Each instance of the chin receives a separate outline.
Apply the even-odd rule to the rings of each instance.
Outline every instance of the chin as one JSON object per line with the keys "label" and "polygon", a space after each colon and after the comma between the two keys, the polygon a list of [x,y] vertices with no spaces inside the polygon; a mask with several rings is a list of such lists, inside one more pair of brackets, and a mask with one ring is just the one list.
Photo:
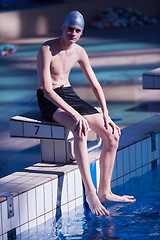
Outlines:
{"label": "chin", "polygon": [[70,41],[69,39],[69,43],[74,43],[78,41],[76,40],[71,39]]}

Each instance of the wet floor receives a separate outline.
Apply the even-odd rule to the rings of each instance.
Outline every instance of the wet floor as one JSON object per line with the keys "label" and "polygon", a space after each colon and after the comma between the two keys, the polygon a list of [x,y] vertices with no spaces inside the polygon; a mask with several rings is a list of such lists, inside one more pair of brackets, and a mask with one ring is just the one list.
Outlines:
{"label": "wet floor", "polygon": [[[102,85],[108,105],[110,115],[117,123],[122,128],[129,125],[160,112],[160,90],[142,90],[142,74],[147,71],[160,67],[160,23],[150,26],[109,30],[100,30],[86,29],[82,38],[79,43],[85,48],[89,55],[91,63],[98,79]],[[0,58],[0,152],[0,177],[4,176],[40,161],[40,149],[37,140],[26,139],[10,138],[9,133],[9,120],[11,116],[18,115],[37,108],[36,95],[35,97],[37,83],[36,62],[36,57],[38,50],[43,42],[52,37],[50,36],[40,38],[20,39],[9,42],[17,47],[18,53],[14,55]],[[96,100],[91,90],[88,82],[78,65],[75,66],[71,73],[70,80],[75,90],[80,96],[94,105],[97,106]]]}

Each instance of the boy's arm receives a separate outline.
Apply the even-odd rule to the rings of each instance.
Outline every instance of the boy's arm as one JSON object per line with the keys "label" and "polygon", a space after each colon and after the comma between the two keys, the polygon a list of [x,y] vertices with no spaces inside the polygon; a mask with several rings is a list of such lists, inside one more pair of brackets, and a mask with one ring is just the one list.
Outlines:
{"label": "boy's arm", "polygon": [[82,47],[81,50],[79,61],[78,61],[84,73],[89,81],[93,91],[102,110],[104,120],[104,124],[107,129],[108,129],[108,124],[112,126],[113,129],[113,131],[115,126],[119,129],[113,122],[110,117],[109,118],[107,106],[104,94],[101,86],[98,81],[94,72],[90,64],[90,62],[88,56],[86,52]]}

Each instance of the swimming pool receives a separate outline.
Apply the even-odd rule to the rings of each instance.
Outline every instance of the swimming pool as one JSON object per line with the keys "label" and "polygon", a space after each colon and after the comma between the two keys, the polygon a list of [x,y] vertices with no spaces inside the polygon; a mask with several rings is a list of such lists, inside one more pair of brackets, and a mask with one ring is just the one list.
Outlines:
{"label": "swimming pool", "polygon": [[65,214],[55,222],[51,219],[45,224],[40,225],[38,228],[32,228],[29,233],[25,232],[17,237],[18,240],[22,239],[25,240],[29,239],[33,240],[42,239],[48,239],[52,240],[61,239],[82,239],[97,240],[102,239],[115,240],[113,239],[124,240],[133,239],[140,240],[160,239],[160,190],[159,186],[160,182],[160,174],[159,176],[160,166],[158,167],[139,177],[133,178],[124,184],[113,189],[113,192],[120,194],[133,194],[137,200],[135,204],[125,203],[105,203],[106,208],[110,211],[110,216],[96,217],[91,214],[90,210],[86,207],[81,206]]}

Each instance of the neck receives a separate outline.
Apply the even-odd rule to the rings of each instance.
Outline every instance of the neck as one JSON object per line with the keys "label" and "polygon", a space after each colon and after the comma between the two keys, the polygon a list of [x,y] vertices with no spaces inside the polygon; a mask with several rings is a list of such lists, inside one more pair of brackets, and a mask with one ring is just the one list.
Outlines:
{"label": "neck", "polygon": [[70,42],[65,41],[65,39],[61,36],[59,40],[59,45],[62,50],[68,50],[72,47],[73,43],[68,43]]}

